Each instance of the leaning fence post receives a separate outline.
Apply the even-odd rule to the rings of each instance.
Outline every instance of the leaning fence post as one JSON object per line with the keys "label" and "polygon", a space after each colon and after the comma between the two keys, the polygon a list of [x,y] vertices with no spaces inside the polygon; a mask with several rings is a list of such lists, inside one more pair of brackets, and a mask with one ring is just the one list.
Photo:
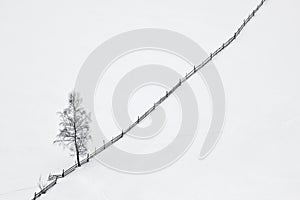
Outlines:
{"label": "leaning fence post", "polygon": [[62,177],[66,176],[65,175],[64,168],[62,172]]}

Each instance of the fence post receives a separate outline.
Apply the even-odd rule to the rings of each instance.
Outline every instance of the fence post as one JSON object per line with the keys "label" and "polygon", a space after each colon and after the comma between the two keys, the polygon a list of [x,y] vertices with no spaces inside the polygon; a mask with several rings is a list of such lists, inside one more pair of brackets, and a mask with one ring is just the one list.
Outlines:
{"label": "fence post", "polygon": [[181,84],[181,79],[179,79],[179,87]]}
{"label": "fence post", "polygon": [[140,119],[138,115],[138,119],[137,121],[139,124]]}
{"label": "fence post", "polygon": [[123,129],[121,134],[122,138],[124,134]]}
{"label": "fence post", "polygon": [[168,91],[166,91],[166,97],[168,97]]}
{"label": "fence post", "polygon": [[89,162],[89,152],[87,155],[87,162]]}
{"label": "fence post", "polygon": [[36,199],[36,191],[34,194],[34,200]]}
{"label": "fence post", "polygon": [[104,148],[105,150],[105,140],[103,140]]}
{"label": "fence post", "polygon": [[62,173],[62,177],[64,177],[65,176],[64,169],[63,169]]}
{"label": "fence post", "polygon": [[212,59],[212,53],[210,53],[210,59]]}

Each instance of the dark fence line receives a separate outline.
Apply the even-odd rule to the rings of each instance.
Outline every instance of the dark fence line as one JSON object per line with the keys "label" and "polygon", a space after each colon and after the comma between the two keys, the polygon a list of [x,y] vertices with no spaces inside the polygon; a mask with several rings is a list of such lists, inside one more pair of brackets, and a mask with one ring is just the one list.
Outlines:
{"label": "dark fence line", "polygon": [[[255,15],[266,0],[262,0],[260,3],[243,22],[241,26],[237,30],[232,37],[231,37],[224,43],[206,58],[202,63],[197,66],[194,66],[192,70],[186,74],[183,78],[179,79],[179,81],[173,88],[166,92],[166,94],[162,97],[149,108],[143,115],[139,116],[137,120],[126,129],[122,131],[119,135],[109,141],[98,148],[91,154],[87,154],[86,158],[81,160],[80,163],[82,165],[88,163],[90,159],[94,157],[119,140],[143,120],[150,114],[154,111],[157,106],[158,106],[163,102],[173,93],[186,81],[197,72],[206,65],[217,55],[228,46],[236,39],[243,29],[247,24]],[[75,171],[79,164],[75,163],[74,165],[69,168],[65,170],[63,168],[62,174],[49,175],[48,180],[51,181],[47,186],[37,193],[34,193],[34,200],[38,198],[43,194],[44,194],[57,183],[57,180],[66,176]]]}
{"label": "dark fence line", "polygon": [[57,179],[55,179],[51,182],[41,190],[37,193],[34,193],[34,197],[33,200],[37,199],[38,198],[43,194],[44,194],[57,183]]}

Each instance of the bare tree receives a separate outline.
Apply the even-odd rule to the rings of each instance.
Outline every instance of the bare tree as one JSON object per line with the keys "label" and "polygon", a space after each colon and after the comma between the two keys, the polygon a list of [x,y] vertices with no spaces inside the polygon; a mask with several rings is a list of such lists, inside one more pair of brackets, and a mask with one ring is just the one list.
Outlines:
{"label": "bare tree", "polygon": [[74,91],[69,94],[68,107],[63,110],[63,112],[58,112],[61,121],[59,125],[60,125],[60,131],[54,143],[58,143],[70,149],[72,156],[76,155],[77,162],[79,167],[81,166],[79,157],[87,154],[87,144],[91,137],[89,134],[90,130],[89,122],[91,122],[90,113],[87,113],[81,105],[82,99],[79,94]]}

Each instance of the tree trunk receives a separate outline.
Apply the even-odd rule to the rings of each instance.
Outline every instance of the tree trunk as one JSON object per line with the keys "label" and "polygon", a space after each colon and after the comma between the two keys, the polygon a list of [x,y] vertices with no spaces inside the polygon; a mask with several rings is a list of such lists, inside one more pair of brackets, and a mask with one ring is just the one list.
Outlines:
{"label": "tree trunk", "polygon": [[76,154],[78,166],[79,168],[81,166],[80,162],[79,153],[77,146],[77,143],[76,146]]}
{"label": "tree trunk", "polygon": [[74,133],[75,137],[74,139],[76,154],[77,164],[79,168],[81,166],[80,162],[79,153],[77,142],[77,132],[75,122],[74,124],[74,131],[75,135]]}
{"label": "tree trunk", "polygon": [[77,144],[77,138],[76,129],[75,131],[75,142],[74,140],[75,144],[76,156],[77,162],[79,164],[77,164],[79,168],[81,166],[80,161],[79,152]]}
{"label": "tree trunk", "polygon": [[76,108],[74,104],[75,100],[75,97],[72,102],[73,102],[73,117],[74,123],[73,125],[75,138],[74,139],[76,153],[77,165],[79,167],[81,166],[80,162],[79,153],[77,142],[77,134],[76,119]]}

